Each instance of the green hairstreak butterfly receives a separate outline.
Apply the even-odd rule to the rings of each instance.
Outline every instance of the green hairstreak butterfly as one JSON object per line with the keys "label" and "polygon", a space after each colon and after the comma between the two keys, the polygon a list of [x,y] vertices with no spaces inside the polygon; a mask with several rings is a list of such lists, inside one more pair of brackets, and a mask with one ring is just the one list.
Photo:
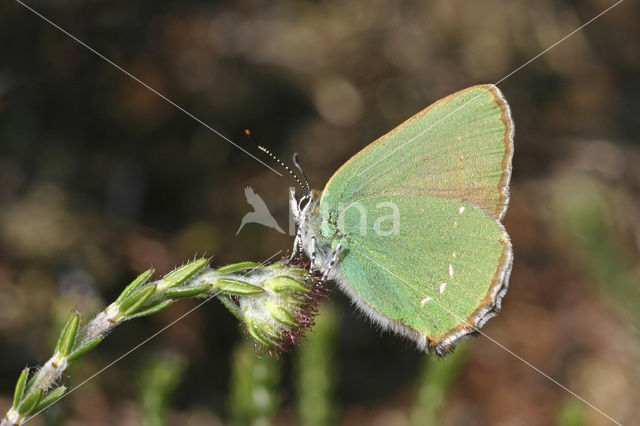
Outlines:
{"label": "green hairstreak butterfly", "polygon": [[501,300],[506,292],[512,263],[512,251],[509,237],[501,222],[508,204],[514,129],[509,107],[500,90],[495,85],[479,85],[462,90],[436,102],[360,151],[335,172],[322,192],[308,190],[298,199],[293,190],[290,195],[291,210],[298,226],[295,247],[300,247],[312,259],[312,265],[332,279],[375,324],[412,339],[422,349],[445,355],[459,339],[475,332],[500,310]]}

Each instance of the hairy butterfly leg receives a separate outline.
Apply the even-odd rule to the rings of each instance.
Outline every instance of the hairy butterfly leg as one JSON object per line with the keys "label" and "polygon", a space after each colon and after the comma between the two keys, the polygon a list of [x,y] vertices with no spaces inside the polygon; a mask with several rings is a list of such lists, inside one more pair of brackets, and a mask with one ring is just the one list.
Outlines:
{"label": "hairy butterfly leg", "polygon": [[340,254],[342,250],[342,243],[339,243],[334,250],[330,261],[327,267],[322,276],[321,280],[324,282],[327,278],[328,275],[333,268],[336,264],[338,260]]}

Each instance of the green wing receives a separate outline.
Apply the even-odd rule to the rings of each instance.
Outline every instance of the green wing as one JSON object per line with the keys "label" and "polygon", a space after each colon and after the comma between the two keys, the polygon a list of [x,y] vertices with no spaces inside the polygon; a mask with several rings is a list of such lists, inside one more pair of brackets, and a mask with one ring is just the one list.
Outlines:
{"label": "green wing", "polygon": [[[486,211],[473,203],[424,195],[381,195],[368,197],[358,200],[359,208],[347,208],[338,222],[346,248],[340,267],[345,280],[339,280],[341,286],[375,322],[413,338],[420,345],[445,350],[456,340],[480,326],[499,309],[500,300],[505,291],[512,260],[509,237],[500,223]],[[399,226],[393,233],[393,221],[388,218],[392,211],[390,205],[396,206]],[[366,218],[361,215],[362,210],[367,212]]]}
{"label": "green wing", "polygon": [[513,126],[508,105],[497,87],[490,85],[470,87],[440,100],[414,116],[355,155],[336,172],[326,185],[321,203],[330,206],[344,205],[367,196],[386,193],[405,194],[426,194],[472,202],[482,207],[499,219],[504,215],[508,201],[508,187],[511,169]]}

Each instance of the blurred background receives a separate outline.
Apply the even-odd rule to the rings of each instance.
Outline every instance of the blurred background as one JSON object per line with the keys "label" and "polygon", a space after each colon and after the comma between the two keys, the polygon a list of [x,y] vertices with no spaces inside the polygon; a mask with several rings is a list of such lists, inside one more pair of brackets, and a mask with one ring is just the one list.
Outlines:
{"label": "blurred background", "polygon": [[[5,0],[0,8],[0,412],[9,407],[14,384],[22,367],[46,361],[59,328],[74,308],[87,318],[107,305],[134,276],[152,265],[160,275],[196,255],[213,256],[214,264],[262,260],[292,245],[292,237],[252,223],[235,235],[247,206],[243,188],[252,186],[287,230],[287,190],[292,184],[226,142],[17,3]],[[320,188],[340,165],[365,145],[439,98],[474,84],[495,82],[611,5],[614,1],[324,1],[280,0],[178,1],[156,0],[115,1],[37,0],[27,4],[274,167],[242,133],[249,127],[258,140],[287,162],[298,151],[314,188]],[[505,223],[514,243],[515,263],[502,313],[487,323],[483,331],[614,418],[630,425],[640,419],[640,74],[640,8],[628,0],[500,84],[512,108],[516,129],[512,197]],[[217,300],[208,303],[29,423],[32,425],[290,424],[605,425],[611,422],[486,338],[468,339],[449,360],[431,359],[416,351],[411,343],[375,329],[333,286],[308,342],[277,360],[256,357],[233,317]],[[121,325],[96,349],[73,364],[67,382],[75,386],[196,304],[185,300],[156,315]]]}

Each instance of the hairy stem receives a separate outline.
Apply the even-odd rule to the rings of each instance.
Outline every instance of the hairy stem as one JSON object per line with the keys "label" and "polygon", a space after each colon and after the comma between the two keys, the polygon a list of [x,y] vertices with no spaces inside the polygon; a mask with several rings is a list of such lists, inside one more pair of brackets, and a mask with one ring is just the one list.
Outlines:
{"label": "hairy stem", "polygon": [[27,367],[23,370],[15,386],[13,404],[0,422],[0,426],[18,426],[45,409],[65,394],[68,389],[64,386],[56,386],[71,362],[94,348],[118,325],[126,321],[158,312],[180,298],[199,298],[218,297],[229,310],[243,322],[254,341],[269,350],[285,349],[287,345],[297,342],[302,329],[312,324],[312,317],[315,312],[315,300],[317,283],[304,269],[292,264],[291,260],[267,265],[245,262],[225,266],[216,269],[209,267],[207,259],[199,259],[181,266],[158,280],[149,282],[154,270],[148,270],[141,274],[124,289],[117,299],[80,328],[80,313],[74,312],[62,329],[52,355],[41,367],[33,372]]}

